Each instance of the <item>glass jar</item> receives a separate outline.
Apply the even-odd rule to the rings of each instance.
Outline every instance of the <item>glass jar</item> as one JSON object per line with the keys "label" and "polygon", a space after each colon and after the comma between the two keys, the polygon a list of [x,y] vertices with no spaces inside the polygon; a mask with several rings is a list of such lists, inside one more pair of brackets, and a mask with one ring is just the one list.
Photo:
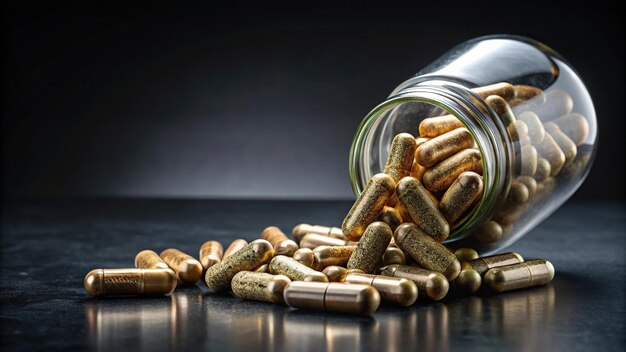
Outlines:
{"label": "glass jar", "polygon": [[[479,149],[482,162],[482,193],[462,216],[450,226],[450,234],[444,243],[451,248],[473,247],[483,254],[492,253],[514,242],[552,213],[574,193],[584,180],[591,166],[597,145],[597,124],[592,100],[580,77],[564,58],[542,43],[520,36],[498,35],[478,38],[462,43],[397,87],[386,100],[377,106],[367,115],[359,126],[351,148],[349,166],[354,193],[358,196],[373,175],[383,171],[394,135],[405,132],[419,138],[420,133],[436,138],[426,127],[431,123],[454,117],[453,127],[440,126],[443,132],[455,128],[467,128],[474,140],[473,148]],[[412,175],[422,180],[424,168],[414,162]],[[439,201],[446,190],[434,190],[433,194]]]}

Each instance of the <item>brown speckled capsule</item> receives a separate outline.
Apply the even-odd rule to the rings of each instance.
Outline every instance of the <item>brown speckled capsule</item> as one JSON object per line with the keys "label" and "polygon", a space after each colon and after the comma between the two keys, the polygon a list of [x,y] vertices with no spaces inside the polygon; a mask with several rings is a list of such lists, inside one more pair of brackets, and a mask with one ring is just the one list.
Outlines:
{"label": "brown speckled capsule", "polygon": [[382,258],[391,240],[393,233],[388,225],[383,222],[373,222],[368,226],[366,230],[351,256],[347,264],[347,269],[360,269],[369,274],[376,273],[382,264]]}
{"label": "brown speckled capsule", "polygon": [[562,132],[556,124],[549,122],[544,125],[546,131],[554,140],[560,148],[564,155],[566,164],[574,160],[577,154],[577,149],[576,145],[566,134]]}
{"label": "brown speckled capsule", "polygon": [[519,160],[520,164],[519,173],[521,175],[528,176],[532,176],[535,174],[537,167],[537,162],[538,156],[537,151],[535,147],[531,145],[522,146],[518,155]]}
{"label": "brown speckled capsule", "polygon": [[536,193],[537,189],[537,184],[536,180],[532,177],[528,176],[521,176],[517,178],[517,182],[519,182],[525,185],[529,192],[530,197],[531,196]]}
{"label": "brown speckled capsule", "polygon": [[528,111],[519,115],[518,119],[526,124],[528,128],[528,136],[532,144],[535,145],[540,144],[543,140],[545,135],[545,131],[542,123],[539,117],[533,112]]}
{"label": "brown speckled capsule", "polygon": [[565,163],[565,156],[563,152],[559,147],[550,134],[546,134],[543,140],[537,147],[538,153],[550,163],[550,175],[554,176],[558,174]]}
{"label": "brown speckled capsule", "polygon": [[293,281],[305,281],[328,282],[328,278],[322,273],[312,269],[296,261],[292,258],[282,255],[273,257],[269,264],[269,269],[272,274],[280,275],[284,275],[288,277]]}
{"label": "brown speckled capsule", "polygon": [[304,236],[300,242],[300,248],[307,248],[314,249],[320,246],[344,246],[354,244],[357,242],[353,242],[336,238],[328,237],[323,235],[315,234],[309,234]]}
{"label": "brown speckled capsule", "polygon": [[313,263],[311,267],[316,270],[320,271],[324,269],[329,266],[346,266],[351,256],[355,250],[357,246],[319,246],[313,250],[313,254],[314,258]]}
{"label": "brown speckled capsule", "polygon": [[464,127],[463,123],[456,117],[452,115],[444,115],[435,117],[427,118],[422,121],[419,126],[419,132],[421,137],[435,137],[457,128]]}
{"label": "brown speckled capsule", "polygon": [[299,224],[292,229],[292,235],[295,241],[299,243],[305,235],[311,234],[315,234],[322,235],[327,237],[336,238],[340,239],[347,240],[343,233],[341,229],[337,227],[331,227],[319,225]]}
{"label": "brown speckled capsule", "polygon": [[471,268],[475,270],[482,276],[490,269],[498,267],[511,265],[520,263],[525,262],[523,258],[519,253],[513,252],[509,252],[507,253],[503,253],[490,256],[482,257],[473,260],[467,261],[462,263],[462,268]]}
{"label": "brown speckled capsule", "polygon": [[403,251],[411,256],[421,267],[442,273],[448,280],[454,280],[460,271],[460,264],[454,255],[447,248],[437,241],[420,230],[415,224],[405,223],[398,227],[394,235],[395,242]]}
{"label": "brown speckled capsule", "polygon": [[587,138],[589,134],[589,125],[587,119],[583,116],[579,114],[575,113],[571,113],[560,117],[550,122],[552,122],[558,126],[560,130],[568,136],[577,146],[582,144]]}
{"label": "brown speckled capsule", "polygon": [[211,267],[206,271],[205,278],[208,287],[214,292],[221,292],[230,289],[231,281],[235,274],[241,271],[252,271],[267,263],[273,257],[274,253],[272,245],[266,240],[259,239],[250,243],[235,253],[224,259],[218,264]]}
{"label": "brown speckled capsule", "polygon": [[461,271],[459,275],[455,281],[457,287],[464,291],[468,293],[473,293],[477,292],[480,287],[482,283],[482,278],[480,274],[475,270],[471,268],[466,268]]}
{"label": "brown speckled capsule", "polygon": [[169,266],[161,259],[157,253],[151,250],[143,250],[136,255],[135,260],[135,268],[152,269],[169,269]]}
{"label": "brown speckled capsule", "polygon": [[240,250],[241,248],[245,247],[248,243],[246,240],[242,239],[236,239],[230,244],[224,253],[222,257],[222,260],[226,259],[226,258]]}
{"label": "brown speckled capsule", "polygon": [[418,289],[415,283],[411,280],[380,275],[349,273],[343,277],[343,282],[353,284],[359,284],[368,285],[374,287],[379,293],[382,301],[406,307],[412,305],[418,299]]}
{"label": "brown speckled capsule", "polygon": [[471,248],[459,248],[454,251],[454,254],[459,262],[463,262],[479,258],[479,255],[477,251]]}
{"label": "brown speckled capsule", "polygon": [[376,220],[381,221],[387,223],[393,231],[399,225],[404,222],[399,212],[393,207],[385,206],[380,214]]}
{"label": "brown speckled capsule", "polygon": [[401,133],[396,135],[393,139],[387,161],[384,169],[384,173],[391,176],[396,182],[403,177],[407,176],[410,173],[416,148],[417,148],[414,136],[408,133]]}
{"label": "brown speckled capsule", "polygon": [[415,224],[417,224],[427,234],[440,242],[446,239],[451,231],[448,223],[436,204],[432,200],[427,190],[422,186],[418,180],[412,177],[405,177],[398,182],[396,193],[397,193],[399,201],[407,211]]}
{"label": "brown speckled capsule", "polygon": [[[511,127],[514,126],[516,119],[514,114],[506,100],[500,96],[496,95],[490,95],[484,100],[494,111],[500,118],[506,128],[510,132],[512,132]],[[512,140],[519,140],[519,136],[515,134],[511,133]]]}
{"label": "brown speckled capsule", "polygon": [[490,269],[485,275],[484,280],[488,287],[494,291],[499,292],[544,285],[552,281],[555,274],[554,266],[547,260],[533,260],[527,262]]}
{"label": "brown speckled capsule", "polygon": [[528,188],[522,183],[516,181],[512,181],[509,194],[509,199],[513,202],[517,204],[521,204],[526,202],[529,198],[530,194]]}
{"label": "brown speckled capsule", "polygon": [[498,96],[506,100],[509,100],[513,98],[515,94],[515,89],[511,84],[504,82],[500,82],[502,83],[497,83],[485,86],[477,87],[472,89],[473,92],[477,94],[482,98],[486,98],[490,96]]}
{"label": "brown speckled capsule", "polygon": [[383,268],[381,272],[382,275],[393,277],[404,278],[413,281],[417,286],[420,297],[424,297],[436,301],[443,299],[447,294],[449,290],[449,283],[445,276],[440,273],[429,270],[411,266],[403,265],[391,265]]}
{"label": "brown speckled capsule", "polygon": [[458,128],[431,139],[425,142],[417,148],[415,155],[415,159],[421,166],[429,167],[451,156],[464,149],[471,148],[474,142],[472,135],[466,128]]}
{"label": "brown speckled capsule", "polygon": [[314,254],[312,249],[308,248],[301,248],[296,251],[292,257],[293,257],[293,259],[303,264],[308,267],[313,267],[314,261],[315,259]]}
{"label": "brown speckled capsule", "polygon": [[426,170],[422,178],[424,186],[431,192],[438,192],[446,190],[460,174],[466,171],[472,171],[482,175],[482,161],[480,151],[473,149],[466,149]]}
{"label": "brown speckled capsule", "polygon": [[234,276],[231,282],[232,290],[235,296],[243,299],[263,301],[274,303],[284,303],[283,294],[285,287],[292,282],[289,278],[283,275],[274,275],[266,273],[253,272],[249,271],[241,271]]}
{"label": "brown speckled capsule", "polygon": [[355,284],[331,283],[309,282],[293,282],[285,288],[284,295],[285,303],[292,308],[317,310],[333,312],[358,314],[367,315],[371,314],[377,310],[380,304],[380,296],[377,290],[371,286]]}
{"label": "brown speckled capsule", "polygon": [[358,241],[369,224],[375,220],[383,209],[385,205],[394,193],[395,189],[395,182],[391,176],[382,173],[378,173],[372,177],[350,210],[343,222],[342,227],[343,232],[349,240]]}
{"label": "brown speckled capsule", "polygon": [[515,85],[513,86],[514,92],[514,98],[517,99],[524,100],[528,100],[537,96],[543,95],[543,91],[540,89],[532,86],[526,85]]}
{"label": "brown speckled capsule", "polygon": [[179,280],[185,283],[192,284],[199,280],[201,277],[203,272],[203,268],[200,262],[191,256],[175,248],[171,248],[165,250],[160,253],[160,256],[163,260],[175,273]]}
{"label": "brown speckled capsule", "polygon": [[203,243],[199,251],[199,256],[200,262],[205,270],[221,261],[223,254],[223,247],[219,242],[215,241],[208,241]]}
{"label": "brown speckled capsule", "polygon": [[177,281],[174,272],[170,269],[153,269],[130,268],[126,269],[94,269],[87,274],[84,280],[84,287],[86,292],[90,295],[96,297],[123,295],[164,295],[173,291],[176,287]]}
{"label": "brown speckled capsule", "polygon": [[402,265],[406,263],[406,256],[402,250],[394,245],[390,245],[385,251],[382,261],[382,266],[386,266],[396,264],[400,264]]}
{"label": "brown speckled capsule", "polygon": [[479,242],[484,243],[492,243],[497,241],[501,239],[503,235],[503,230],[501,226],[496,221],[490,220],[483,224],[473,233],[473,237]]}
{"label": "brown speckled capsule", "polygon": [[330,282],[340,282],[344,279],[342,278],[349,273],[363,273],[363,271],[359,269],[348,269],[344,267],[338,266],[328,266],[322,271],[328,278]]}
{"label": "brown speckled capsule", "polygon": [[483,190],[483,184],[482,177],[476,173],[471,171],[460,174],[454,182],[443,195],[439,204],[439,209],[443,215],[450,224],[454,224],[470,207],[482,194]]}
{"label": "brown speckled capsule", "polygon": [[274,248],[275,255],[281,255],[292,256],[298,248],[298,244],[288,238],[279,228],[274,226],[271,226],[264,229],[262,233],[261,238],[266,240],[271,243]]}

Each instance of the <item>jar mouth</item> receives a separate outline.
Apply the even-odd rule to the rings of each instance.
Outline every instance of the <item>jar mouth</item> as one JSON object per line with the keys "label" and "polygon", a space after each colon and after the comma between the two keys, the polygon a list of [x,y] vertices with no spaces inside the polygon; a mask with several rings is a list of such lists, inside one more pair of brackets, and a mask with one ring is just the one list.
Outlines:
{"label": "jar mouth", "polygon": [[[376,150],[375,143],[384,138],[392,139],[398,132],[407,132],[415,135],[420,121],[424,118],[446,114],[451,114],[461,121],[472,135],[482,155],[483,171],[483,194],[470,211],[455,223],[451,224],[452,230],[446,242],[457,241],[467,236],[470,229],[489,220],[492,210],[504,200],[508,193],[512,171],[510,161],[513,157],[509,137],[504,126],[493,110],[478,96],[466,88],[458,84],[444,81],[430,81],[419,85],[405,88],[374,108],[363,120],[359,126],[351,147],[349,164],[351,181],[354,193],[358,196],[373,173],[371,165],[377,162],[380,167],[378,172],[382,172],[384,162],[380,146]],[[433,111],[441,111],[439,115],[423,116],[415,116],[415,123],[412,130],[392,131],[388,124],[392,111],[407,103],[425,104],[433,107]]]}

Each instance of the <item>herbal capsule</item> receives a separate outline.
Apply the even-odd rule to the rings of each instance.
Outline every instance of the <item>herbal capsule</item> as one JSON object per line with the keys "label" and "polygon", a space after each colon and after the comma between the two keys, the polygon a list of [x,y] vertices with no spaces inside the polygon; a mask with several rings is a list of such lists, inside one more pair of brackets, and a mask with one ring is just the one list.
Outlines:
{"label": "herbal capsule", "polygon": [[[506,100],[500,96],[496,95],[490,95],[484,100],[494,111],[500,118],[506,128],[511,132],[511,126],[513,126],[516,120],[514,114]],[[519,135],[513,134],[510,136],[515,140],[519,140]]]}
{"label": "herbal capsule", "polygon": [[356,244],[356,242],[347,241],[341,239],[328,237],[323,235],[313,234],[309,234],[304,236],[300,242],[300,247],[305,248],[314,249],[320,246],[344,246],[348,245],[352,243]]}
{"label": "herbal capsule", "polygon": [[519,170],[520,170],[519,174],[526,176],[532,176],[536,173],[537,167],[537,161],[538,157],[536,148],[531,145],[524,145],[520,150],[519,156],[520,166]]}
{"label": "herbal capsule", "polygon": [[549,162],[545,159],[543,158],[538,158],[537,163],[537,168],[536,172],[533,176],[536,180],[536,181],[540,182],[546,180],[551,174],[551,166]]}
{"label": "herbal capsule", "polygon": [[343,222],[342,227],[343,232],[349,240],[356,241],[361,237],[367,226],[375,220],[383,209],[385,205],[394,193],[395,189],[395,182],[391,176],[380,173],[373,176],[369,181],[365,188],[352,207]]}
{"label": "herbal capsule", "polygon": [[313,269],[320,271],[329,266],[346,266],[350,258],[355,250],[356,246],[319,246],[312,251],[314,260],[312,266]]}
{"label": "herbal capsule", "polygon": [[333,265],[334,266],[329,266],[325,268],[322,272],[327,276],[330,282],[340,282],[344,279],[342,278],[349,273],[363,273],[363,271],[359,269],[348,269],[344,267]]}
{"label": "herbal capsule", "polygon": [[255,272],[264,273],[269,273],[269,266],[268,264],[264,264],[258,267],[258,268],[254,270]]}
{"label": "herbal capsule", "polygon": [[542,123],[538,116],[533,112],[528,111],[519,115],[518,119],[526,124],[528,128],[528,136],[532,144],[535,145],[540,144],[543,140],[545,136],[545,131]]}
{"label": "herbal capsule", "polygon": [[312,249],[308,248],[299,248],[293,255],[293,259],[303,264],[308,267],[313,267],[314,259],[315,259],[314,254]]}
{"label": "herbal capsule", "polygon": [[469,267],[475,270],[482,276],[489,270],[493,268],[521,263],[525,261],[519,253],[513,252],[509,252],[507,253],[498,254],[490,256],[482,257],[469,261],[463,262],[462,267],[465,268]]}
{"label": "herbal capsule", "polygon": [[532,107],[532,110],[545,121],[553,119],[567,114],[571,112],[573,107],[573,101],[569,94],[561,90],[555,89],[544,94],[545,103],[536,105]]}
{"label": "herbal capsule", "polygon": [[380,214],[376,220],[384,222],[393,230],[403,222],[402,216],[400,214],[394,207],[385,206]]}
{"label": "herbal capsule", "polygon": [[586,118],[580,114],[574,113],[559,117],[551,122],[557,125],[561,131],[567,135],[577,146],[582,144],[587,138],[589,134],[589,125]]}
{"label": "herbal capsule", "polygon": [[515,89],[511,84],[504,82],[500,82],[502,83],[498,83],[480,87],[473,88],[472,91],[481,97],[486,98],[490,96],[498,96],[506,100],[509,100],[513,98],[515,94]]}
{"label": "herbal capsule", "polygon": [[390,246],[386,249],[384,255],[383,253],[382,266],[397,264],[406,264],[406,256],[402,250],[396,246],[390,244]]}
{"label": "herbal capsule", "polygon": [[490,220],[481,226],[473,233],[473,237],[479,242],[484,243],[491,243],[496,242],[502,238],[503,234],[503,230],[499,223],[493,220]]}
{"label": "herbal capsule", "polygon": [[515,85],[513,86],[514,92],[514,98],[524,100],[528,100],[537,96],[541,96],[544,92],[540,89],[532,86],[524,85]]}
{"label": "herbal capsule", "polygon": [[206,241],[201,247],[199,251],[199,256],[200,262],[205,270],[209,267],[214,265],[220,262],[222,258],[223,254],[223,247],[219,242],[215,241]]}
{"label": "herbal capsule", "polygon": [[379,293],[382,301],[402,306],[410,306],[418,299],[418,289],[416,285],[413,281],[407,279],[378,275],[353,273],[349,273],[343,278],[343,282],[353,284],[359,284],[373,286]]}
{"label": "herbal capsule", "polygon": [[497,292],[501,292],[530,287],[544,285],[552,281],[555,274],[554,266],[548,260],[534,260],[526,262],[490,269],[485,275],[484,279],[486,284],[493,290]]}
{"label": "herbal capsule", "polygon": [[401,133],[396,135],[393,139],[387,161],[384,169],[384,173],[391,176],[396,182],[403,177],[407,176],[410,173],[416,148],[417,148],[415,139],[410,133]]}
{"label": "herbal capsule", "polygon": [[472,171],[482,175],[482,161],[480,151],[475,149],[466,149],[462,151],[426,170],[422,178],[424,186],[431,192],[436,192],[445,191],[454,181],[460,174],[466,171]]}
{"label": "herbal capsule", "polygon": [[292,229],[292,235],[295,241],[299,243],[305,235],[310,234],[316,234],[339,239],[347,240],[340,228],[317,225],[299,224]]}
{"label": "herbal capsule", "polygon": [[161,259],[157,253],[151,250],[143,250],[136,255],[135,260],[135,268],[152,269],[170,269],[168,265]]}
{"label": "herbal capsule", "polygon": [[222,257],[222,260],[226,259],[226,258],[235,253],[247,245],[248,243],[246,240],[242,239],[236,239],[230,244],[224,253]]}
{"label": "herbal capsule", "polygon": [[203,268],[200,262],[191,256],[177,249],[171,248],[165,250],[160,253],[160,256],[175,273],[179,280],[185,283],[193,284],[201,278],[203,272]]}
{"label": "herbal capsule", "polygon": [[550,163],[551,176],[557,175],[565,163],[565,156],[563,152],[559,147],[550,134],[546,134],[543,140],[537,147],[538,153]]}
{"label": "herbal capsule", "polygon": [[284,303],[283,294],[285,287],[292,282],[289,278],[283,275],[274,275],[266,273],[253,272],[249,271],[241,271],[234,276],[231,283],[232,290],[235,296],[243,299],[263,301],[274,303]]}
{"label": "herbal capsule", "polygon": [[405,177],[398,182],[396,191],[399,201],[407,211],[412,219],[422,230],[435,239],[440,242],[446,239],[451,231],[448,223],[436,204],[433,202],[429,193],[421,184],[418,180],[412,177]]}
{"label": "herbal capsule", "polygon": [[361,239],[358,243],[347,264],[347,269],[360,269],[369,274],[376,273],[382,264],[382,258],[391,240],[393,233],[388,225],[383,222],[372,222],[367,228]]}
{"label": "herbal capsule", "polygon": [[421,137],[435,137],[457,128],[464,127],[463,123],[459,119],[452,115],[443,115],[445,116],[440,116],[428,118],[423,119],[419,126],[419,133]]}
{"label": "herbal capsule", "polygon": [[577,154],[577,149],[576,145],[566,134],[562,132],[556,124],[550,122],[545,124],[545,128],[547,133],[552,137],[559,147],[563,153],[565,157],[565,163],[569,163],[570,161],[574,160]]}
{"label": "herbal capsule", "polygon": [[471,268],[464,268],[459,274],[455,281],[456,285],[464,291],[469,293],[473,293],[477,292],[480,287],[482,283],[482,278],[480,274],[475,270]]}
{"label": "herbal capsule", "polygon": [[288,238],[278,227],[271,226],[264,229],[262,233],[261,237],[271,243],[274,248],[275,255],[281,255],[292,256],[298,248],[298,244]]}
{"label": "herbal capsule", "polygon": [[415,224],[405,223],[398,227],[394,235],[395,241],[400,248],[406,253],[410,255],[421,267],[441,273],[449,280],[453,280],[460,273],[460,264],[454,255],[444,246],[431,237],[424,233]]}
{"label": "herbal capsule", "polygon": [[123,295],[164,295],[173,291],[176,287],[177,281],[175,273],[170,269],[155,269],[130,268],[126,269],[94,269],[87,274],[84,280],[84,287],[86,292],[90,295],[96,297]]}
{"label": "herbal capsule", "polygon": [[455,258],[456,257],[461,263],[463,262],[479,258],[479,255],[477,251],[473,249],[469,248],[459,248],[454,251]]}
{"label": "herbal capsule", "polygon": [[415,153],[415,158],[418,163],[426,167],[429,167],[451,156],[464,149],[471,148],[474,142],[472,135],[466,128],[458,128],[428,140],[418,147]]}
{"label": "herbal capsule", "polygon": [[394,209],[398,212],[403,220],[403,222],[412,222],[414,221],[406,209],[402,204],[403,203],[398,202],[395,206],[394,204]]}
{"label": "herbal capsule", "polygon": [[231,285],[231,281],[235,274],[241,271],[249,271],[254,270],[265,264],[273,257],[274,253],[272,245],[266,240],[259,239],[252,242],[230,256],[225,258],[218,264],[207,269],[205,276],[205,280],[208,287],[215,292],[221,292],[230,289]]}
{"label": "herbal capsule", "polygon": [[305,281],[328,282],[328,278],[322,273],[312,269],[296,261],[292,258],[282,255],[273,257],[269,264],[269,269],[272,274],[278,274],[287,276],[293,281]]}
{"label": "herbal capsule", "polygon": [[449,290],[449,283],[445,276],[440,273],[416,267],[404,265],[391,265],[383,268],[381,272],[382,275],[393,277],[404,278],[413,281],[417,286],[420,297],[424,297],[436,301],[443,299],[447,294]]}
{"label": "herbal capsule", "polygon": [[310,282],[293,282],[285,288],[284,295],[285,302],[289,307],[301,309],[308,309],[344,313],[349,313],[367,315],[371,314],[377,310],[380,304],[380,296],[377,290],[371,286],[354,284]]}
{"label": "herbal capsule", "polygon": [[454,224],[478,198],[482,195],[483,189],[483,181],[481,176],[474,172],[469,172],[461,173],[454,182],[443,195],[439,204],[439,208],[444,217],[450,224]]}
{"label": "herbal capsule", "polygon": [[517,204],[525,203],[529,198],[530,194],[528,188],[524,184],[519,182],[513,181],[510,186],[509,199]]}
{"label": "herbal capsule", "polygon": [[536,193],[537,189],[537,184],[536,180],[532,177],[528,176],[521,176],[517,178],[517,182],[519,182],[525,185],[529,192],[530,197],[531,196]]}

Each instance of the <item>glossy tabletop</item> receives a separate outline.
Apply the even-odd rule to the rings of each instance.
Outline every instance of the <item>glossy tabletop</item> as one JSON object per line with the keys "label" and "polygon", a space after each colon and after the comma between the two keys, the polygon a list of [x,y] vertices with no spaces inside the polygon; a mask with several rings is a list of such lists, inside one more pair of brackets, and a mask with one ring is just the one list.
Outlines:
{"label": "glossy tabletop", "polygon": [[228,294],[211,294],[202,282],[177,288],[172,295],[149,298],[91,298],[83,290],[83,277],[92,268],[132,267],[135,253],[143,249],[161,250],[173,246],[196,256],[200,244],[213,238],[225,246],[235,238],[256,239],[265,226],[276,225],[288,233],[297,223],[340,224],[351,203],[343,202],[98,199],[94,200],[26,200],[6,202],[3,206],[0,287],[2,346],[13,351],[89,349],[104,351],[119,350],[260,350],[297,351],[404,350],[435,351],[458,350],[556,351],[583,350],[622,351],[624,347],[626,243],[626,215],[624,203],[569,203],[507,250],[519,251],[525,258],[547,258],[554,264],[557,273],[553,282],[547,286],[495,295],[485,292],[475,296],[450,295],[440,302],[429,302],[421,299],[409,309],[384,306],[370,318],[292,310],[284,306],[238,299]]}

